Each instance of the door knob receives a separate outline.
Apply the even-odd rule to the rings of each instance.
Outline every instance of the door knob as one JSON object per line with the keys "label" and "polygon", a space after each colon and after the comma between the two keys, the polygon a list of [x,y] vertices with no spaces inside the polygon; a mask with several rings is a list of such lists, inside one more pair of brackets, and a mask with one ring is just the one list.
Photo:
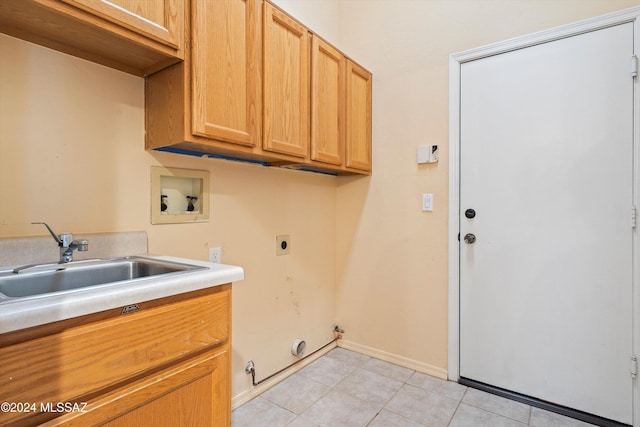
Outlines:
{"label": "door knob", "polygon": [[465,214],[466,218],[471,219],[475,217],[476,215],[476,211],[473,209],[467,209],[465,212]]}
{"label": "door knob", "polygon": [[464,236],[464,242],[468,244],[473,244],[476,240],[476,236],[473,234],[469,233]]}

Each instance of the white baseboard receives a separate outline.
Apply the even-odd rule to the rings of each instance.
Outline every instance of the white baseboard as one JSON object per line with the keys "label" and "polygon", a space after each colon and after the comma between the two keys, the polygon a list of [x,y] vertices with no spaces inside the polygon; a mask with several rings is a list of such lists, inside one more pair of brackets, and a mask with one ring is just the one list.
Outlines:
{"label": "white baseboard", "polygon": [[253,387],[238,394],[232,398],[232,409],[236,409],[236,408],[258,396],[300,370],[338,346],[334,341],[333,345],[330,345],[305,359],[301,362],[293,366],[280,374],[257,386]]}
{"label": "white baseboard", "polygon": [[417,371],[440,379],[447,380],[448,370],[438,367],[384,351],[352,342],[343,339],[339,341],[339,346],[349,350],[355,351],[375,358]]}
{"label": "white baseboard", "polygon": [[232,398],[232,409],[235,409],[245,403],[258,396],[300,370],[338,346],[353,351],[382,360],[445,380],[447,380],[447,370],[404,357],[352,342],[341,339],[338,343],[319,351],[296,365],[265,382],[242,392]]}

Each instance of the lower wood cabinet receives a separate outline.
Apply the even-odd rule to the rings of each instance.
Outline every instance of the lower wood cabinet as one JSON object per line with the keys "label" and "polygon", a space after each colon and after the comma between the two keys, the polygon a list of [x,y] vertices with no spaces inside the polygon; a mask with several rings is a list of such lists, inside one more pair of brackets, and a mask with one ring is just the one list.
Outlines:
{"label": "lower wood cabinet", "polygon": [[80,424],[70,421],[57,425],[94,425],[93,421],[99,421],[116,413],[123,414],[103,425],[111,427],[152,426],[180,427],[205,426],[230,426],[228,379],[226,367],[229,363],[229,352],[225,350],[221,353],[205,355],[187,363],[181,364],[170,371],[150,377],[145,381],[131,385],[127,391],[125,404],[121,404],[119,396],[108,400],[94,416],[87,416]]}
{"label": "lower wood cabinet", "polygon": [[137,312],[122,315],[122,308],[33,328],[0,335],[0,388],[4,400],[16,403],[16,411],[0,412],[0,426],[30,426],[34,425],[57,426],[231,426],[230,368],[230,298],[231,284],[141,303]]}

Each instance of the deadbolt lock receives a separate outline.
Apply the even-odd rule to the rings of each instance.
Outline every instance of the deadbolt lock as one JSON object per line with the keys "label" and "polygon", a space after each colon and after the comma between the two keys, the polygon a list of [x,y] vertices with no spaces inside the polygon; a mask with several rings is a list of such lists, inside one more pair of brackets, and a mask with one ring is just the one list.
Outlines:
{"label": "deadbolt lock", "polygon": [[476,240],[476,236],[473,234],[469,233],[464,236],[464,242],[468,244],[473,244]]}

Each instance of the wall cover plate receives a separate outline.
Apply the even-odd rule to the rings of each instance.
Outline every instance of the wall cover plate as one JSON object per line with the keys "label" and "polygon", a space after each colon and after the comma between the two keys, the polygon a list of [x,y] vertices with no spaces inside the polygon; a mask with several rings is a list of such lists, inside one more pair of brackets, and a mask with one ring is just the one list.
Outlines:
{"label": "wall cover plate", "polygon": [[276,237],[276,255],[285,255],[290,253],[290,246],[291,242],[290,237],[289,235],[279,235],[277,236]]}
{"label": "wall cover plate", "polygon": [[151,170],[151,224],[158,224],[200,222],[208,221],[210,210],[209,196],[210,180],[208,171],[160,167],[152,165]]}

